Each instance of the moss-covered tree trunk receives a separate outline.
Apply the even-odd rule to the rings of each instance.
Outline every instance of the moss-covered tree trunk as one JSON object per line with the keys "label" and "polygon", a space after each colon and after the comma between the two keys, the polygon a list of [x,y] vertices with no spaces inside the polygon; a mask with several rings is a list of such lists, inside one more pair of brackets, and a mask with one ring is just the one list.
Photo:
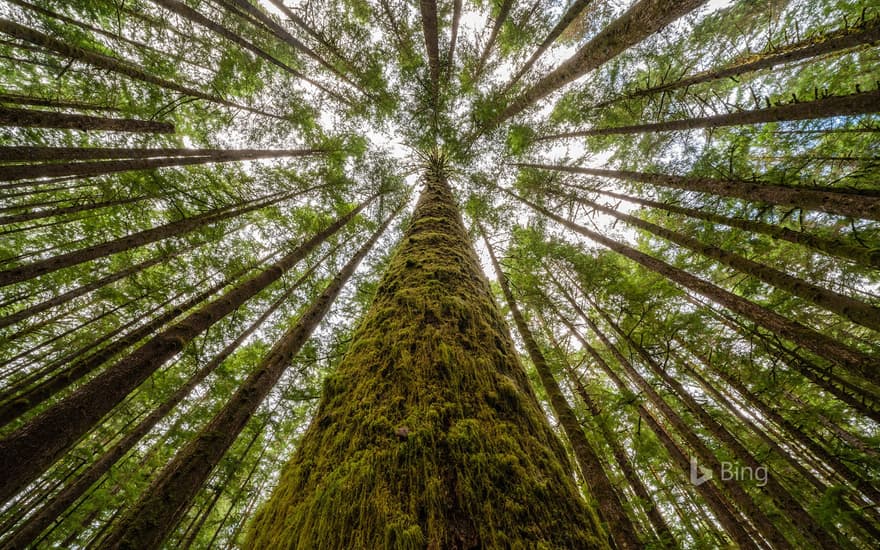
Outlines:
{"label": "moss-covered tree trunk", "polygon": [[606,548],[606,542],[594,511],[588,508],[575,487],[568,458],[541,411],[465,231],[450,190],[439,170],[430,170],[411,225],[390,264],[371,307],[352,340],[347,356],[326,382],[320,407],[268,503],[259,511],[250,527],[247,547],[258,548]]}

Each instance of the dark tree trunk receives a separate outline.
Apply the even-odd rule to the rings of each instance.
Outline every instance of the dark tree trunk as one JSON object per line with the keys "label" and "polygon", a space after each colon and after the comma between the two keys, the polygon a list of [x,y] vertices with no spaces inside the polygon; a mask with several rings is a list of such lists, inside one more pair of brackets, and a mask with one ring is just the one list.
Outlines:
{"label": "dark tree trunk", "polygon": [[473,81],[477,82],[483,71],[502,27],[506,21],[513,6],[515,0],[502,0],[499,13],[493,24],[490,35],[476,64],[473,75]]}
{"label": "dark tree trunk", "polygon": [[462,11],[462,0],[453,0],[453,6],[452,21],[450,33],[450,44],[448,54],[448,59],[447,63],[448,69],[448,74],[452,75],[455,59],[455,51],[457,43],[460,22]]}
{"label": "dark tree trunk", "polygon": [[174,125],[170,123],[146,120],[110,118],[86,115],[61,113],[50,111],[34,110],[0,107],[0,126],[53,128],[86,131],[98,130],[103,131],[113,131],[133,133],[162,134],[170,134],[175,132]]}
{"label": "dark tree trunk", "polygon": [[119,525],[99,546],[103,549],[129,549],[136,550],[158,548],[179,522],[193,498],[208,478],[212,470],[231,446],[307,340],[326,314],[344,286],[395,216],[396,212],[387,218],[305,311],[294,326],[290,327],[222,408],[191,442],[187,444],[161,472],[131,511],[122,519]]}
{"label": "dark tree trunk", "polygon": [[4,103],[24,105],[29,105],[49,107],[60,109],[70,109],[96,111],[105,111],[118,112],[119,109],[109,106],[98,105],[76,101],[60,100],[6,93],[0,93],[0,103]]}
{"label": "dark tree trunk", "polygon": [[429,68],[430,79],[434,97],[435,104],[439,94],[440,65],[438,35],[438,21],[436,0],[419,0],[419,6]]}

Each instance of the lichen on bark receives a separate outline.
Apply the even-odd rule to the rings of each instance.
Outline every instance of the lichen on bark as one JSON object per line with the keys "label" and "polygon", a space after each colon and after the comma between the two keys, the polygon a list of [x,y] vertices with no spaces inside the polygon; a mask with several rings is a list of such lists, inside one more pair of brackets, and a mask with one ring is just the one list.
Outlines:
{"label": "lichen on bark", "polygon": [[249,528],[247,548],[607,548],[606,538],[595,513],[581,497],[571,475],[571,464],[538,404],[463,225],[454,198],[442,174],[429,170],[410,226],[392,258],[372,304],[356,332],[345,358],[326,381],[319,409],[268,502],[259,510]]}

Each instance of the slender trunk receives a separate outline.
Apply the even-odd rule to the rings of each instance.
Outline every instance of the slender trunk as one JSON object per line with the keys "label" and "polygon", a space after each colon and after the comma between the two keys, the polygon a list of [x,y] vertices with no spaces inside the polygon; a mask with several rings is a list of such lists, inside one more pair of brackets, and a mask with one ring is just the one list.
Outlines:
{"label": "slender trunk", "polygon": [[116,362],[65,399],[42,413],[0,443],[0,463],[7,475],[0,482],[0,502],[10,497],[45,470],[132,391],[197,336],[278,279],[308,254],[349,222],[379,195],[374,195],[267,268],[237,285],[218,298],[204,305],[178,322],[154,336],[130,354]]}
{"label": "slender trunk", "polygon": [[829,432],[841,440],[848,446],[861,452],[869,456],[874,459],[880,458],[880,453],[875,449],[866,444],[861,438],[856,436],[840,426],[838,423],[828,418],[821,410],[811,406],[806,403],[796,395],[785,390],[786,397],[791,401],[806,415],[815,415],[821,425],[825,427]]}
{"label": "slender trunk", "polygon": [[23,164],[0,166],[0,181],[11,181],[23,179],[70,176],[87,177],[136,170],[151,170],[163,167],[184,166],[211,163],[228,162],[285,157],[283,158],[307,156],[321,153],[323,150],[311,149],[298,150],[238,151],[231,150],[209,151],[203,156],[187,156],[167,158],[138,158],[132,159],[36,164]]}
{"label": "slender trunk", "polygon": [[596,514],[585,505],[571,477],[568,456],[543,415],[473,249],[441,167],[434,165],[429,171],[412,220],[341,363],[325,383],[321,404],[271,498],[256,515],[245,547],[410,548],[542,547],[555,548],[608,548]]}
{"label": "slender trunk", "polygon": [[434,102],[438,101],[439,90],[440,66],[438,32],[438,21],[436,0],[419,0],[419,6],[429,68],[429,72]]}
{"label": "slender trunk", "polygon": [[315,40],[346,65],[347,69],[352,70],[353,65],[349,59],[345,57],[342,51],[322,34],[315,29],[284,4],[283,0],[270,0],[271,3],[298,27],[304,31]]}
{"label": "slender trunk", "polygon": [[453,0],[453,8],[452,21],[450,35],[450,42],[448,54],[448,59],[447,63],[448,67],[448,74],[452,75],[455,59],[455,51],[457,43],[459,27],[462,13],[462,0]]}
{"label": "slender trunk", "polygon": [[0,272],[0,287],[31,279],[92,260],[132,249],[171,237],[185,234],[218,222],[245,214],[302,194],[302,190],[291,193],[281,194],[277,193],[266,198],[254,199],[235,206],[215,209],[187,218],[125,236],[103,243],[42,260]]}
{"label": "slender trunk", "polygon": [[[112,207],[127,204],[133,203],[154,198],[154,196],[137,196],[128,198],[99,202],[91,202],[53,209],[40,210],[0,217],[0,226],[10,225],[39,219],[63,216],[67,215]],[[34,229],[64,223],[68,223],[86,218],[77,218],[60,221],[54,223],[28,227],[26,230],[31,231]],[[1,234],[3,234],[21,231],[21,229],[5,231]],[[0,319],[0,328],[4,326]]]}
{"label": "slender trunk", "polygon": [[853,245],[843,239],[823,237],[777,225],[753,220],[725,216],[702,210],[684,207],[669,203],[649,200],[629,195],[598,189],[588,188],[576,185],[570,185],[575,188],[627,201],[642,206],[661,210],[742,230],[769,236],[774,239],[780,239],[818,251],[828,255],[850,260],[864,267],[880,268],[880,251],[865,247]]}
{"label": "slender trunk", "polygon": [[880,382],[880,374],[873,366],[876,362],[873,358],[859,350],[852,348],[810,328],[789,319],[669,264],[563,218],[534,203],[508,192],[514,197],[551,219],[572,230],[585,236],[681,286],[691,290],[728,309],[751,320],[757,324],[819,355],[876,383]]}
{"label": "slender trunk", "polygon": [[668,524],[658,508],[656,501],[652,496],[627,456],[627,452],[621,444],[617,435],[610,430],[606,424],[600,420],[601,412],[600,408],[587,391],[578,375],[568,362],[552,332],[548,331],[546,333],[552,341],[554,350],[559,358],[569,380],[574,386],[575,391],[589,411],[600,431],[601,438],[609,445],[616,462],[633,491],[638,498],[660,542],[663,547],[676,547],[676,540]]}
{"label": "slender trunk", "polygon": [[281,61],[253,43],[246,40],[234,32],[198,12],[179,0],[153,0],[156,4],[165,8],[181,17],[206,28],[235,44],[249,51],[295,77],[304,80],[340,101],[348,103],[345,99],[308,76]]}
{"label": "slender trunk", "polygon": [[[514,4],[514,0],[502,0],[498,16],[495,20],[491,30],[490,35],[476,64],[472,78],[474,82],[477,82],[483,71],[502,27],[506,21]],[[490,9],[492,4],[490,2]]]}
{"label": "slender trunk", "polygon": [[880,90],[860,92],[844,96],[829,97],[803,102],[796,100],[792,103],[751,110],[745,110],[726,114],[617,127],[601,128],[555,134],[538,137],[536,141],[551,140],[590,136],[632,134],[654,132],[675,131],[779,122],[862,115],[880,111]]}
{"label": "slender trunk", "polygon": [[590,4],[593,0],[574,0],[567,9],[555,26],[553,27],[548,35],[531,56],[523,65],[504,87],[505,92],[511,89],[534,65],[537,61],[556,40],[571,24]]}
{"label": "slender trunk", "polygon": [[532,333],[514,297],[484,229],[480,227],[498,282],[533,365],[538,373],[540,381],[548,396],[551,406],[569,441],[583,476],[598,507],[599,516],[606,523],[609,535],[618,549],[634,549],[642,547],[635,527],[622,505],[620,497],[606,473],[597,452],[587,439],[577,417],[567,401]]}
{"label": "slender trunk", "polygon": [[161,158],[174,157],[210,157],[226,160],[241,160],[247,158],[294,156],[304,152],[320,153],[328,150],[318,149],[295,150],[285,149],[268,150],[258,149],[204,149],[182,148],[83,147],[4,146],[0,146],[0,162],[70,161]]}
{"label": "slender trunk", "polygon": [[52,128],[86,131],[98,130],[103,131],[113,131],[135,133],[150,133],[170,134],[175,132],[174,125],[170,123],[146,120],[109,118],[76,114],[70,114],[47,111],[0,107],[0,126]]}
{"label": "slender trunk", "polygon": [[[728,507],[727,500],[715,483],[708,482],[695,485],[696,490],[708,505],[733,542],[743,549],[757,549],[758,547],[745,529],[746,521],[735,511]],[[689,476],[690,468],[690,461],[687,455],[678,445],[662,425],[644,405],[636,404],[637,410],[640,418],[646,422],[685,477]],[[620,393],[629,393],[629,388],[626,384],[581,334],[568,319],[557,310],[556,315],[582,345],[602,371],[610,378]],[[686,431],[684,435],[691,431],[685,426]]]}
{"label": "slender trunk", "polygon": [[7,93],[0,93],[0,103],[51,107],[59,109],[69,109],[99,111],[107,111],[118,112],[119,108],[108,106],[98,105],[76,101],[48,99],[49,98],[36,97]]}
{"label": "slender trunk", "polygon": [[813,284],[805,280],[712,245],[706,244],[693,237],[671,230],[588,200],[567,195],[582,204],[690,250],[757,279],[843,317],[858,324],[880,332],[880,308]]}
{"label": "slender trunk", "polygon": [[[685,406],[715,438],[730,449],[736,457],[754,472],[763,466],[759,460],[735,437],[699,404],[678,380],[661,367],[645,349],[611,319],[607,312],[603,310],[593,298],[587,297],[593,308],[630,348],[635,350],[637,354],[653,373],[667,385]],[[760,490],[775,503],[778,508],[810,545],[817,545],[822,548],[836,548],[845,542],[840,533],[827,531],[802,508],[795,497],[777,480],[775,475],[768,468],[765,483],[759,486]]]}
{"label": "slender trunk", "polygon": [[517,166],[612,178],[670,188],[711,194],[740,199],[752,202],[761,201],[776,205],[784,205],[862,219],[880,220],[880,198],[848,192],[815,188],[766,184],[758,181],[734,180],[727,180],[704,177],[692,177],[629,171],[622,171],[558,165],[530,164],[518,164]]}
{"label": "slender trunk", "polygon": [[101,545],[102,549],[119,548],[143,549],[158,548],[177,525],[192,500],[209,476],[212,470],[235,441],[257,409],[278,381],[298,352],[327,313],[339,294],[358,266],[397,214],[393,212],[355,254],[301,316],[296,324],[289,328],[223,407],[192,441],[188,443],[160,473],[140,500]]}
{"label": "slender trunk", "polygon": [[658,85],[630,93],[621,98],[617,98],[596,104],[592,108],[596,109],[606,107],[622,99],[630,99],[647,96],[666,91],[670,91],[725,78],[732,78],[743,74],[811,58],[851,49],[872,45],[880,41],[880,20],[875,19],[866,23],[861,27],[840,29],[793,43],[763,54],[753,55],[744,61],[720,68],[708,70],[667,84]]}
{"label": "slender trunk", "polygon": [[606,63],[628,48],[637,44],[669,24],[704,4],[706,0],[640,0],[617,19],[608,24],[593,38],[584,45],[572,56],[508,104],[499,116],[488,124],[490,128],[495,127],[529,107],[556,90]]}
{"label": "slender trunk", "polygon": [[285,118],[222,99],[156,76],[148,73],[133,64],[90,50],[63,42],[41,32],[24,26],[4,18],[0,18],[0,32],[10,35],[27,42],[47,49],[61,56],[79,61],[97,68],[120,74],[124,76],[189,96],[233,108],[245,110],[257,114],[283,120]]}

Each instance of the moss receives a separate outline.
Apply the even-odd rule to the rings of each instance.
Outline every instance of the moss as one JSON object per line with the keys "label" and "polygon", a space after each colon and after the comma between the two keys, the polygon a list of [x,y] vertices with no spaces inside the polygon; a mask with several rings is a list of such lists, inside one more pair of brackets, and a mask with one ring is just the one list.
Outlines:
{"label": "moss", "polygon": [[448,188],[442,182],[429,182],[418,204],[410,229],[392,258],[378,292],[336,373],[328,378],[319,409],[269,501],[259,510],[249,528],[247,546],[255,548],[605,548],[604,537],[594,511],[583,502],[571,476],[571,466],[538,404],[466,234]]}

